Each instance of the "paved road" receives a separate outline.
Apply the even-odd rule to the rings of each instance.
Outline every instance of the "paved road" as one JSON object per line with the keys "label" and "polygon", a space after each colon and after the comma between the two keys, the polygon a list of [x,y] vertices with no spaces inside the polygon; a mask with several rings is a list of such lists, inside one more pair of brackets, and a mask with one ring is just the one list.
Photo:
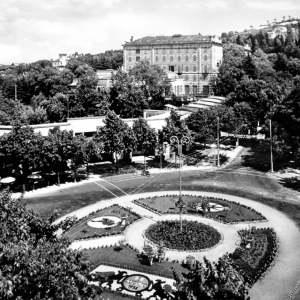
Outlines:
{"label": "paved road", "polygon": [[[245,163],[253,153],[248,149],[243,149],[238,156],[231,163],[228,167],[221,169],[207,171],[199,170],[182,172],[182,190],[189,190],[215,192],[243,197],[263,203],[281,211],[294,221],[295,225],[300,228],[300,193],[285,188],[280,184],[275,176],[256,170]],[[119,197],[142,192],[164,191],[175,190],[179,188],[178,173],[177,171],[153,175],[150,178],[133,175],[122,176],[94,182],[77,188],[72,188],[72,193],[67,189],[51,193],[51,195],[44,195],[25,199],[28,207],[46,215],[55,207],[65,213],[67,213],[90,204],[109,198],[117,200]],[[300,293],[297,293],[294,299],[300,299]],[[41,206],[41,198],[44,202]]]}

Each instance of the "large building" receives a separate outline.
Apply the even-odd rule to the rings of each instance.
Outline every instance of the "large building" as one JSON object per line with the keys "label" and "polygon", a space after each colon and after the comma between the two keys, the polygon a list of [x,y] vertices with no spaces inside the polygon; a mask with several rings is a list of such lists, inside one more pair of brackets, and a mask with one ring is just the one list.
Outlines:
{"label": "large building", "polygon": [[127,71],[133,67],[137,61],[144,60],[148,60],[152,64],[159,64],[163,69],[175,72],[184,80],[184,88],[179,86],[172,91],[177,95],[194,95],[209,94],[211,90],[211,86],[213,82],[212,78],[216,76],[223,57],[223,51],[221,38],[213,36],[191,35],[184,35],[176,34],[172,36],[149,36],[135,40],[132,37],[130,42],[126,42],[123,46],[124,64],[124,69]]}

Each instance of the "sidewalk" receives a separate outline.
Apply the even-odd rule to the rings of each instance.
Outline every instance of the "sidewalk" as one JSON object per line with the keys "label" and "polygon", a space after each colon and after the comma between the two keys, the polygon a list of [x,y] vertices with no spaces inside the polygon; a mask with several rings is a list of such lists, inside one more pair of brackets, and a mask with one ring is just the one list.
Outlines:
{"label": "sidewalk", "polygon": [[[57,191],[62,189],[69,188],[80,185],[97,181],[101,181],[106,180],[99,177],[101,176],[93,174],[90,174],[88,179],[76,182],[69,182],[59,185],[61,186],[55,185],[26,192],[23,198],[28,198],[47,193]],[[244,147],[238,146],[232,151],[224,150],[219,151],[225,154],[230,158],[227,162],[219,167],[213,166],[183,166],[181,169],[182,172],[187,171],[201,171],[201,170],[205,171],[223,168],[227,166],[239,153]],[[178,171],[178,168],[169,168],[171,169],[166,168],[162,169],[158,168],[149,169],[150,174],[155,174],[171,172]],[[21,196],[21,193],[14,193],[12,197],[16,198]],[[118,176],[123,176],[121,175],[115,175]]]}

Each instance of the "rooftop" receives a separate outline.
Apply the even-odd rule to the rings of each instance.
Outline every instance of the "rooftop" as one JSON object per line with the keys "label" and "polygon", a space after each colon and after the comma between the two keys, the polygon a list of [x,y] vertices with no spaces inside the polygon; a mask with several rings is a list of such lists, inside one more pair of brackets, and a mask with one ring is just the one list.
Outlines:
{"label": "rooftop", "polygon": [[177,35],[169,36],[148,36],[129,42],[126,43],[125,46],[134,45],[140,45],[151,44],[155,45],[170,44],[177,44],[194,43],[205,42],[209,42],[213,41],[211,36],[193,35],[185,35],[175,34]]}

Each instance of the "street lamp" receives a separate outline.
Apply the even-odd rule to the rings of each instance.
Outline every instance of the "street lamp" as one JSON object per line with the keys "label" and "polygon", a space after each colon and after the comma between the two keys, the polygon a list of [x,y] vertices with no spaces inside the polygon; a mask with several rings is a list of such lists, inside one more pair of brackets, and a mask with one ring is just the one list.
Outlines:
{"label": "street lamp", "polygon": [[171,144],[172,143],[176,143],[177,142],[178,147],[179,165],[179,199],[177,203],[176,202],[176,207],[178,207],[180,211],[180,230],[182,233],[182,211],[185,206],[186,206],[183,201],[181,194],[181,170],[182,152],[182,146],[183,142],[190,142],[190,138],[185,136],[184,136],[179,140],[180,139],[176,136],[172,136],[170,139]]}
{"label": "street lamp", "polygon": [[219,117],[217,117],[217,167],[220,167],[220,163],[219,148]]}
{"label": "street lamp", "polygon": [[270,132],[270,156],[271,164],[271,168],[270,172],[272,173],[274,172],[273,165],[273,152],[272,137],[272,123],[270,118],[269,122]]}

